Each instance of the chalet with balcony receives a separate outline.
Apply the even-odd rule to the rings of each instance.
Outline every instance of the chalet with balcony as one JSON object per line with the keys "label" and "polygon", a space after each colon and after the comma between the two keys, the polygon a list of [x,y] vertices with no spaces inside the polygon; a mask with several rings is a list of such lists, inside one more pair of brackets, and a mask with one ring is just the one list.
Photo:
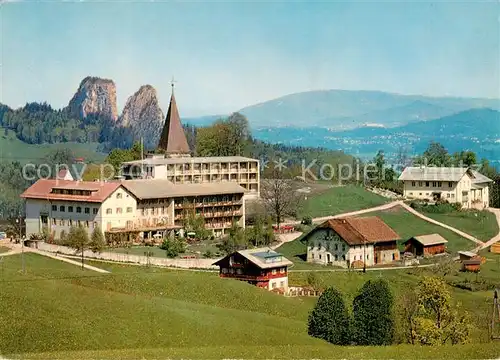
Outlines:
{"label": "chalet with balcony", "polygon": [[229,278],[244,281],[261,288],[286,292],[288,291],[288,267],[293,264],[281,254],[269,248],[257,248],[237,251],[221,259],[213,264],[220,267],[220,277],[225,278]]}
{"label": "chalet with balcony", "polygon": [[307,242],[307,262],[343,267],[344,268],[370,266],[381,264],[388,264],[400,259],[397,242],[401,237],[378,217],[371,216],[369,217],[352,217],[328,220],[311,230],[304,238]]}
{"label": "chalet with balcony", "polygon": [[492,181],[491,179],[470,168],[458,167],[431,167],[422,166],[418,167],[406,167],[398,179],[404,183],[403,194],[405,198],[433,201],[445,200],[452,203],[460,203],[463,208],[474,208],[483,209],[489,207],[489,185]]}

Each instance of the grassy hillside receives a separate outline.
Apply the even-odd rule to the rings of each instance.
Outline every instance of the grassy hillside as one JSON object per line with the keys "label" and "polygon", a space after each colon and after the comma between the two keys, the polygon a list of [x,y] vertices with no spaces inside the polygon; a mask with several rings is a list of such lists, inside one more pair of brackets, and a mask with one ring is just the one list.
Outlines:
{"label": "grassy hillside", "polygon": [[[4,324],[0,338],[0,353],[12,358],[49,359],[58,358],[70,359],[103,358],[113,359],[162,358],[377,358],[460,358],[497,357],[500,353],[495,344],[471,344],[466,346],[429,348],[406,346],[376,347],[337,347],[309,337],[306,332],[307,315],[314,304],[314,298],[285,298],[237,281],[219,278],[215,273],[178,271],[94,262],[113,274],[100,274],[82,270],[78,267],[34,254],[25,254],[27,274],[19,274],[21,256],[9,256],[4,259],[0,297],[0,323]],[[343,273],[322,275],[328,283],[342,288],[350,297],[365,280],[380,274],[361,274]],[[409,274],[403,276],[387,275],[395,292],[407,285],[414,284],[419,277]],[[305,274],[291,274],[291,282],[301,282]]]}
{"label": "grassy hillside", "polygon": [[487,211],[463,211],[445,214],[429,213],[424,213],[426,216],[461,230],[483,241],[486,241],[497,235],[499,231],[498,225],[494,214]]}
{"label": "grassy hillside", "polygon": [[97,151],[98,143],[68,143],[46,144],[33,145],[25,143],[17,138],[13,131],[8,130],[6,135],[4,128],[0,128],[0,160],[5,161],[18,161],[22,163],[36,162],[45,157],[50,151],[60,148],[70,148],[76,157],[81,157],[90,162],[97,162],[101,161],[105,158],[105,154],[99,153]]}
{"label": "grassy hillside", "polygon": [[304,216],[319,217],[332,215],[364,209],[381,205],[389,201],[388,199],[368,191],[361,186],[347,185],[349,186],[336,187],[308,196],[306,201],[302,205],[298,212],[299,219]]}
{"label": "grassy hillside", "polygon": [[452,253],[461,250],[468,250],[476,247],[475,243],[460,236],[451,231],[425,221],[421,219],[401,208],[397,207],[390,210],[371,213],[369,214],[378,216],[399,234],[403,240],[408,239],[413,236],[423,235],[437,233],[444,237],[448,241],[447,246],[447,250]]}

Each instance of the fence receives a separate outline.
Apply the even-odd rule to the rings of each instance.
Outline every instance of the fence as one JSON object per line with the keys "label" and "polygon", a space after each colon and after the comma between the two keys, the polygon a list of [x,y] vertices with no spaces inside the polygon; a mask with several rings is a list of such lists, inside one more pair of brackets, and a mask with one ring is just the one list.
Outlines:
{"label": "fence", "polygon": [[[211,265],[219,259],[171,259],[119,253],[107,252],[95,253],[87,249],[84,253],[84,257],[92,259],[106,260],[118,262],[167,267],[183,268],[214,269],[218,269],[218,267]],[[77,253],[74,249],[68,247],[40,242],[38,245],[38,250],[69,255],[81,255],[81,253]]]}

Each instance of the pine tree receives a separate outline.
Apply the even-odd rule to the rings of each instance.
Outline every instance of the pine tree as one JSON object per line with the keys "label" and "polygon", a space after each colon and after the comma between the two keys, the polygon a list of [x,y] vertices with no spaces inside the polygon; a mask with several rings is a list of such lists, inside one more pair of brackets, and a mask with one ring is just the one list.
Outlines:
{"label": "pine tree", "polygon": [[327,288],[319,298],[315,307],[309,315],[308,324],[308,335],[323,339],[333,344],[340,345],[346,345],[350,343],[350,333],[349,329],[350,321],[350,317],[341,293],[337,290],[333,288]]}
{"label": "pine tree", "polygon": [[353,302],[353,339],[356,344],[361,345],[388,345],[392,343],[394,335],[394,330],[393,307],[394,299],[387,282],[382,279],[374,281],[370,280],[365,283],[356,297]]}
{"label": "pine tree", "polygon": [[104,237],[102,231],[100,227],[96,226],[93,231],[91,235],[90,243],[89,244],[89,248],[95,253],[100,253],[103,249],[105,246],[105,242]]}

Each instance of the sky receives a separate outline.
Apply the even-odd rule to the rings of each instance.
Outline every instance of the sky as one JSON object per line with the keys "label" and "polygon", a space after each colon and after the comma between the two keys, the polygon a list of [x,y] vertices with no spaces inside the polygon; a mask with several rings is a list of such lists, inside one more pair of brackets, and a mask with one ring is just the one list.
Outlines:
{"label": "sky", "polygon": [[0,102],[17,108],[29,101],[46,101],[56,108],[66,106],[84,76],[97,76],[114,80],[117,87],[118,109],[122,109],[127,99],[145,83],[156,87],[164,112],[169,103],[171,76],[176,78],[176,98],[182,117],[229,113],[247,106],[296,92],[325,89],[378,90],[407,94],[500,98],[500,2],[406,2],[402,1],[326,2],[227,2],[89,1],[43,2],[0,0],[1,54]]}

